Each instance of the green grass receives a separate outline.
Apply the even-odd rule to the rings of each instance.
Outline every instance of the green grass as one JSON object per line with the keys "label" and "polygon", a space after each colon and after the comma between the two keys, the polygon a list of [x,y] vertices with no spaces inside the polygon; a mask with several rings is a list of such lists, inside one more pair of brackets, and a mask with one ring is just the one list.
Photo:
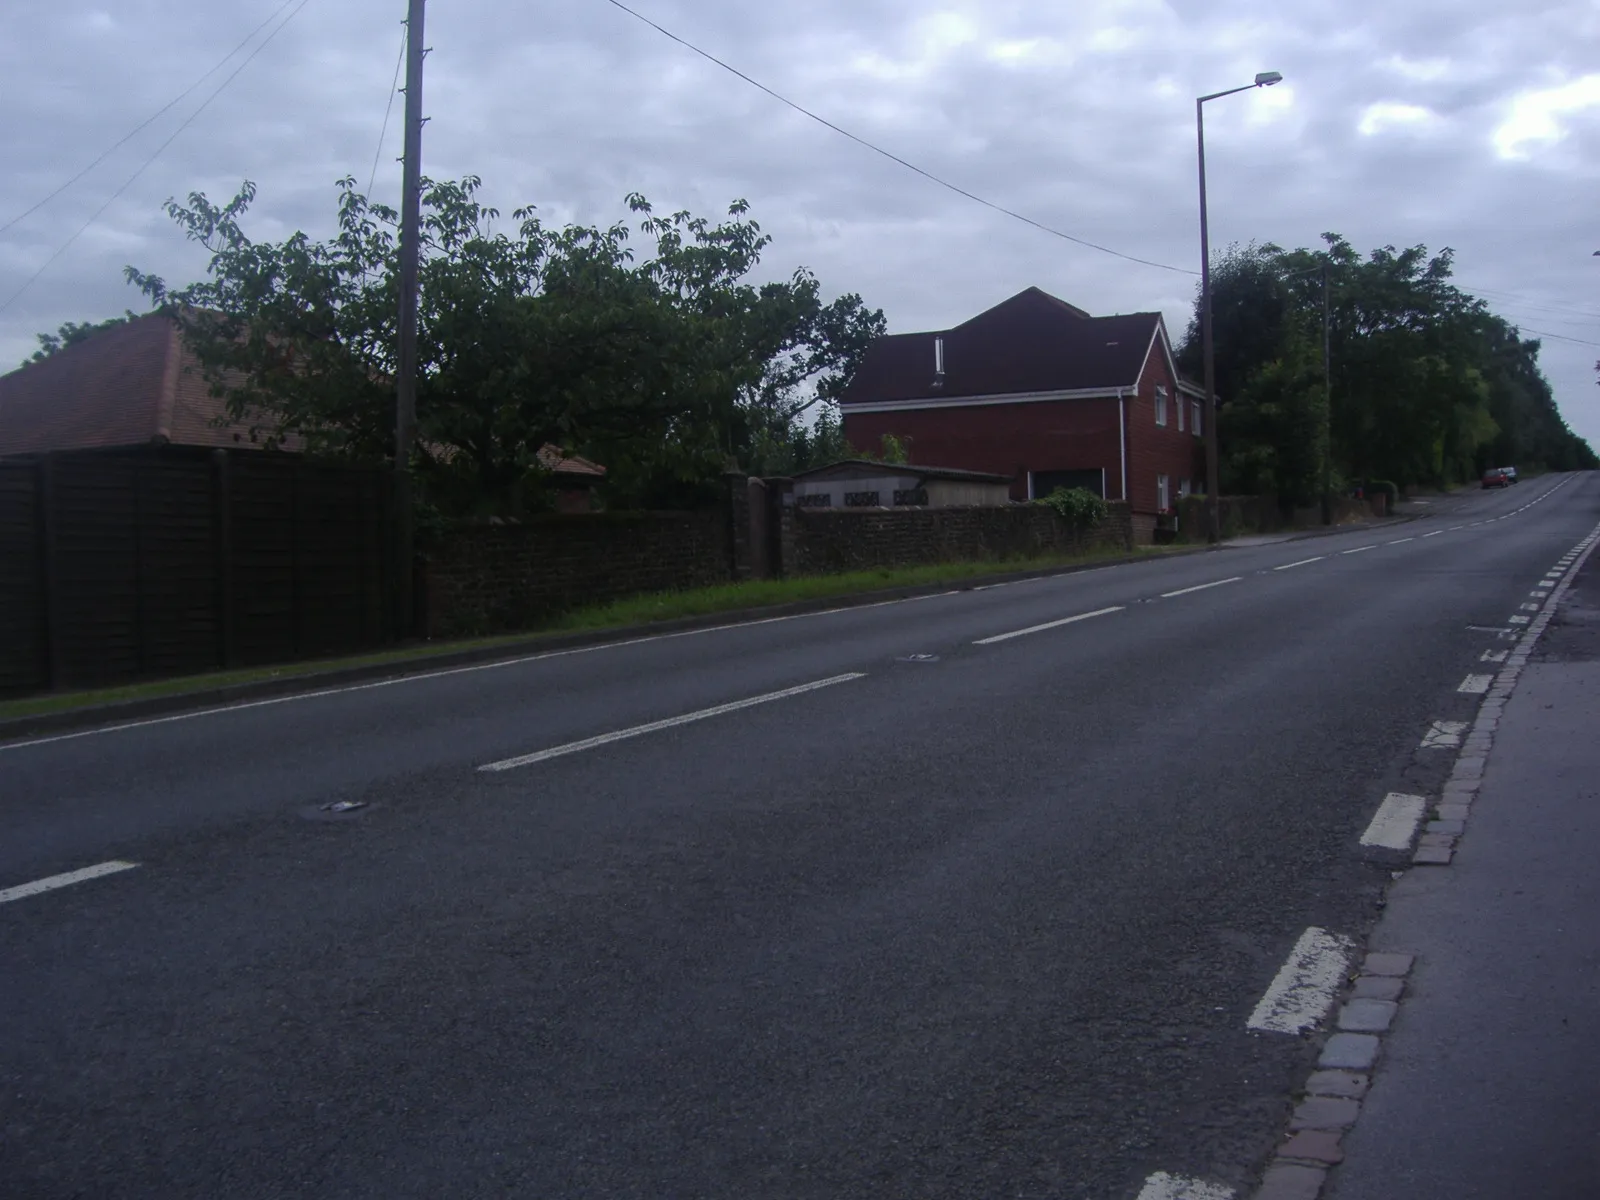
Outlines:
{"label": "green grass", "polygon": [[[271,667],[231,670],[90,690],[55,693],[0,702],[0,721],[89,707],[217,689],[233,685],[294,678],[352,667],[416,663],[460,650],[515,646],[552,632],[598,630],[812,600],[842,597],[885,589],[959,583],[1002,573],[1078,565],[1127,555],[1121,550],[1105,550],[1085,554],[936,564],[774,580],[761,580],[631,597],[572,611],[537,628],[505,635],[430,643],[362,655],[305,661]],[[1136,553],[1160,555],[1183,547],[1136,547]]]}

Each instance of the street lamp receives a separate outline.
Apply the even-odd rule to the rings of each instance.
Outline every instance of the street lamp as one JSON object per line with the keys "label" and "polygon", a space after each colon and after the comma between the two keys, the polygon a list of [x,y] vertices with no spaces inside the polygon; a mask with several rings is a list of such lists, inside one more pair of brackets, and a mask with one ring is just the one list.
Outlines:
{"label": "street lamp", "polygon": [[1207,211],[1203,117],[1203,104],[1207,101],[1255,88],[1274,85],[1283,79],[1279,72],[1263,72],[1256,75],[1253,83],[1199,97],[1196,101],[1202,267],[1201,332],[1203,356],[1203,385],[1206,397],[1205,448],[1206,452],[1208,540],[1212,543],[1220,542],[1220,512],[1218,498],[1220,486],[1216,395],[1215,391],[1209,256],[1209,237]]}

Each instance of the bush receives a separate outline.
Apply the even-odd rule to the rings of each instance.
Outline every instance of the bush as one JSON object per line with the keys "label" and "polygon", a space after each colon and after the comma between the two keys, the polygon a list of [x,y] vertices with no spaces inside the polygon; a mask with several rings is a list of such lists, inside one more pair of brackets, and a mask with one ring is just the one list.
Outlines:
{"label": "bush", "polygon": [[1048,496],[1034,501],[1054,510],[1057,514],[1067,520],[1074,529],[1083,530],[1093,527],[1106,519],[1109,512],[1106,502],[1096,494],[1083,488],[1057,488]]}

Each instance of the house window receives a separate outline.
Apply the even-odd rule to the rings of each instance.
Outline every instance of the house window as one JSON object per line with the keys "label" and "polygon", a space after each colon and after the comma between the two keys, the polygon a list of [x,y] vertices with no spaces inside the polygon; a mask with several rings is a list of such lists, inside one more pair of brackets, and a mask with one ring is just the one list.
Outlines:
{"label": "house window", "polygon": [[927,506],[929,502],[927,490],[920,487],[911,489],[895,489],[894,494],[894,503],[895,507],[910,506]]}
{"label": "house window", "polygon": [[1179,485],[1179,495],[1180,499],[1191,495],[1191,481],[1186,478],[1180,480]]}
{"label": "house window", "polygon": [[1168,422],[1167,399],[1167,392],[1165,386],[1157,386],[1155,390],[1155,421],[1158,426],[1166,426]]}
{"label": "house window", "polygon": [[1202,435],[1202,407],[1200,401],[1195,400],[1191,402],[1191,422],[1193,434],[1198,437]]}
{"label": "house window", "polygon": [[1175,400],[1177,427],[1179,432],[1184,432],[1186,427],[1185,416],[1185,411],[1186,407],[1180,394]]}
{"label": "house window", "polygon": [[801,494],[795,498],[795,502],[798,507],[830,507],[832,502],[831,493],[825,492]]}
{"label": "house window", "polygon": [[1162,474],[1157,477],[1158,499],[1158,511],[1165,512],[1171,507],[1170,480],[1168,475]]}
{"label": "house window", "polygon": [[880,507],[879,492],[874,490],[872,491],[846,492],[844,496],[844,506],[849,507]]}

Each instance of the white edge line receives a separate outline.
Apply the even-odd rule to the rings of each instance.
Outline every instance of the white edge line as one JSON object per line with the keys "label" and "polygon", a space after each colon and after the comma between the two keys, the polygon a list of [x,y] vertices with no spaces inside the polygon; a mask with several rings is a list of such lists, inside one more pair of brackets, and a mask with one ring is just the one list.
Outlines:
{"label": "white edge line", "polygon": [[1160,594],[1160,598],[1172,598],[1220,586],[1234,582],[1242,581],[1243,577],[1231,577]]}
{"label": "white edge line", "polygon": [[1297,1035],[1319,1023],[1332,1005],[1336,992],[1343,982],[1354,946],[1350,939],[1317,927],[1310,927],[1303,932],[1246,1023],[1249,1029]]}
{"label": "white edge line", "polygon": [[136,868],[140,864],[119,860],[112,860],[100,864],[48,877],[28,883],[0,890],[0,904],[6,903],[104,876]]}
{"label": "white edge line", "polygon": [[588,750],[612,743],[814,691],[865,677],[864,672],[851,672],[820,680],[608,733],[530,753],[481,765],[477,769],[481,772],[500,772]]}
{"label": "white edge line", "polygon": [[1423,796],[1390,792],[1385,798],[1360,839],[1360,844],[1398,850],[1408,849],[1417,825],[1425,812],[1426,802]]}
{"label": "white edge line", "polygon": [[[0,743],[0,753],[70,740],[294,702],[523,665],[534,662],[699,635],[945,597],[970,589],[955,590],[802,613],[797,613],[591,644],[430,671],[402,674],[382,679],[206,708],[36,738]],[[404,663],[396,663],[397,669],[403,669]]]}
{"label": "white edge line", "polygon": [[1322,555],[1282,565],[1272,568],[1275,571],[1281,571],[1320,561],[1328,556]]}
{"label": "white edge line", "polygon": [[1118,605],[1092,611],[976,640],[971,644],[978,645],[988,645],[1047,630],[1096,617],[1125,610],[1125,606]]}

